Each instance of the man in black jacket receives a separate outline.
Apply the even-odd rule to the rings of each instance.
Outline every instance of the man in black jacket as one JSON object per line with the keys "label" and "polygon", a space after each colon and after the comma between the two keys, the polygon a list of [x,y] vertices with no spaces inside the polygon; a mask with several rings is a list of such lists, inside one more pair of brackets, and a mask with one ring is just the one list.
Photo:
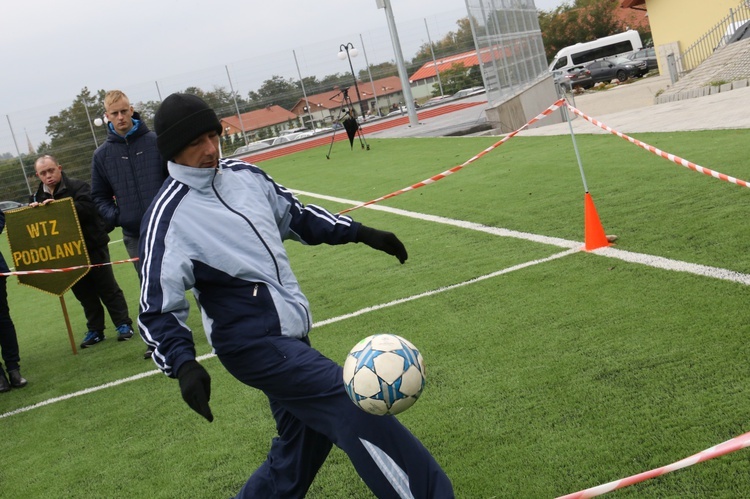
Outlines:
{"label": "man in black jacket", "polygon": [[[7,291],[6,286],[7,276],[0,276],[0,357],[5,364],[5,369],[8,373],[8,379],[1,363],[0,365],[0,393],[7,392],[14,388],[21,388],[27,385],[27,380],[20,374],[20,361],[18,340],[15,327],[11,317],[7,297]],[[9,269],[3,256],[0,252],[0,273],[9,273]],[[0,235],[3,231],[5,226],[5,214],[0,210]]]}
{"label": "man in black jacket", "polygon": [[107,265],[110,261],[108,245],[110,239],[105,229],[105,225],[92,200],[89,185],[84,182],[67,177],[62,171],[62,167],[53,156],[45,155],[37,159],[35,166],[36,174],[41,181],[36,193],[31,196],[30,207],[39,207],[59,199],[72,198],[74,203],[91,264],[106,264],[91,268],[87,274],[72,286],[72,291],[83,307],[87,322],[88,330],[80,346],[85,349],[105,339],[104,333],[105,323],[103,303],[116,327],[119,342],[129,340],[133,335],[132,323],[124,295],[115,278],[111,265]]}
{"label": "man in black jacket", "polygon": [[[104,100],[108,130],[107,140],[94,151],[91,169],[91,195],[101,216],[109,227],[121,227],[125,246],[130,257],[135,258],[139,257],[138,251],[141,219],[167,176],[166,161],[162,159],[157,147],[156,136],[134,110],[127,96],[121,90],[112,90],[106,93]],[[140,259],[133,263],[140,277]],[[149,359],[152,352],[149,346],[143,357]]]}

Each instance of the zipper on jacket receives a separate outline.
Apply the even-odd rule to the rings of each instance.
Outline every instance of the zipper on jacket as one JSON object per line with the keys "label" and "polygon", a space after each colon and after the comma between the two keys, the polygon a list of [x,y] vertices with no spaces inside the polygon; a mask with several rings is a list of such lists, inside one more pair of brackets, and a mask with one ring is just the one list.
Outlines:
{"label": "zipper on jacket", "polygon": [[231,212],[236,214],[245,220],[252,229],[261,242],[274,263],[277,279],[280,285],[285,285],[282,281],[278,262],[270,248],[260,233],[250,219],[248,218],[242,213],[229,206],[221,196],[216,187],[214,182],[215,180],[216,172],[214,172],[214,180],[212,180],[212,189],[219,201]]}

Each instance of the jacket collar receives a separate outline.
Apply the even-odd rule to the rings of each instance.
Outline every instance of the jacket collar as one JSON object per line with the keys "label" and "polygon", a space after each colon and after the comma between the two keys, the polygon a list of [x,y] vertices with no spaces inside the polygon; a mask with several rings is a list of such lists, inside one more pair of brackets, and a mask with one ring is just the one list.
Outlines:
{"label": "jacket collar", "polygon": [[191,188],[201,191],[210,190],[214,178],[217,172],[216,168],[199,168],[191,167],[179,164],[169,160],[168,165],[168,170],[171,177]]}

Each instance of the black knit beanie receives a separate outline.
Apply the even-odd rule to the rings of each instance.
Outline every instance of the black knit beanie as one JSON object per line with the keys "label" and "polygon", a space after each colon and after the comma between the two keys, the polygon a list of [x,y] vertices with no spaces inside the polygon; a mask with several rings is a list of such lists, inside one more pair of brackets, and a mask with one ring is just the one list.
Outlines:
{"label": "black knit beanie", "polygon": [[188,94],[175,93],[168,96],[162,103],[154,116],[154,126],[157,137],[157,146],[163,158],[167,160],[171,160],[192,141],[204,133],[214,130],[220,135],[222,131],[222,127],[216,113],[203,100],[196,96]]}

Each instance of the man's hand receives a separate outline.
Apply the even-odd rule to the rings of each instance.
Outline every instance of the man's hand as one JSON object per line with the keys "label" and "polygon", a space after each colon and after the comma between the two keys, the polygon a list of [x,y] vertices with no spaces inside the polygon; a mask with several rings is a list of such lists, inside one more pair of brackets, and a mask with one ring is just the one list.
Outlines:
{"label": "man's hand", "polygon": [[48,204],[56,200],[52,199],[54,198],[49,198],[40,203],[38,202],[33,202],[28,205],[31,207],[37,207],[39,206]]}
{"label": "man's hand", "polygon": [[211,380],[207,371],[195,360],[190,360],[181,365],[177,374],[183,399],[197,413],[206,418],[209,422],[213,422],[213,416],[209,404],[211,387],[210,389]]}
{"label": "man's hand", "polygon": [[366,244],[371,247],[396,257],[402,265],[407,260],[408,255],[404,245],[393,233],[379,230],[362,225],[358,229],[356,238],[356,242]]}

